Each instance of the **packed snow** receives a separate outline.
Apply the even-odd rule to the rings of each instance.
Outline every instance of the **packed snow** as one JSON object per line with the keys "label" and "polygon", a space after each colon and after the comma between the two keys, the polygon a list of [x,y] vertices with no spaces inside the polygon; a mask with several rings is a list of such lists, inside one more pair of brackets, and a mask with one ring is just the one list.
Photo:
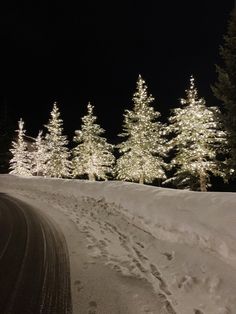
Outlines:
{"label": "packed snow", "polygon": [[[94,182],[79,180],[54,179],[35,177],[21,177],[10,175],[0,175],[0,191],[21,199],[46,212],[54,218],[60,216],[59,222],[61,226],[71,223],[77,227],[78,231],[85,235],[86,243],[77,242],[82,248],[84,244],[94,266],[95,261],[100,261],[99,271],[109,277],[111,281],[126,278],[122,283],[124,291],[132,290],[131,280],[141,283],[133,288],[133,298],[130,302],[138,307],[132,311],[128,309],[122,313],[205,314],[236,314],[236,197],[236,193],[202,192],[194,192],[170,189],[117,181]],[[76,286],[79,295],[72,291],[74,306],[82,307],[78,298],[83,299],[83,285],[81,280],[73,281],[76,271],[72,269],[72,285]],[[99,300],[89,302],[90,313],[102,313],[99,309]],[[151,286],[154,296],[148,298],[145,294]],[[116,313],[114,309],[105,309],[103,313]],[[70,258],[75,258],[69,244]],[[92,280],[86,277],[84,282]],[[81,313],[87,313],[86,311],[82,309]],[[145,285],[145,290],[140,286]],[[72,237],[76,237],[75,231]]]}

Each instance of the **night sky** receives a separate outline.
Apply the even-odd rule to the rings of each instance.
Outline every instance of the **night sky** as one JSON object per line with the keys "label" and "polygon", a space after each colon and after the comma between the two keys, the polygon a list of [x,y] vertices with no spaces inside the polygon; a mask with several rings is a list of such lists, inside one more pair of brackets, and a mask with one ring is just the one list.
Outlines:
{"label": "night sky", "polygon": [[179,106],[179,98],[185,96],[185,90],[189,85],[189,78],[192,73],[195,77],[200,96],[204,97],[209,105],[219,104],[212,94],[210,86],[216,80],[215,64],[220,63],[219,45],[223,43],[223,36],[226,31],[229,15],[234,5],[234,0],[214,1],[208,0],[190,1],[130,1],[87,1],[83,3],[79,0],[75,6],[67,1],[51,1],[24,1],[9,0],[0,4],[0,38],[1,42],[0,57],[0,75],[1,79],[0,92],[0,105],[5,104],[10,118],[16,129],[19,118],[23,118],[28,135],[36,136],[38,132],[48,121],[53,102],[57,100],[64,122],[65,133],[72,139],[74,130],[80,128],[81,118],[86,113],[86,106],[89,100],[95,107],[95,113],[98,117],[98,121],[106,131],[106,135],[111,142],[117,143],[117,134],[121,131],[123,110],[131,107],[138,73],[144,78],[150,91],[155,98],[154,107],[161,112],[163,121],[166,121],[170,109]]}

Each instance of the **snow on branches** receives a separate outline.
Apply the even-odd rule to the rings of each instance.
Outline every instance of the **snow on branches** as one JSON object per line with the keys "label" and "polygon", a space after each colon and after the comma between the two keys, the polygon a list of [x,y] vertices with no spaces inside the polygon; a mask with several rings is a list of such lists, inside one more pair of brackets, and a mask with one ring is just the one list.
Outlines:
{"label": "snow on branches", "polygon": [[19,126],[17,131],[18,135],[16,140],[12,141],[12,147],[10,150],[13,156],[11,160],[10,161],[10,174],[20,175],[25,176],[30,176],[31,174],[31,168],[30,155],[28,151],[26,141],[25,143],[24,137],[26,132],[24,128],[24,123],[22,119],[20,119],[18,123],[18,127]]}
{"label": "snow on branches", "polygon": [[170,147],[175,150],[175,156],[172,160],[171,163],[175,170],[175,174],[173,178],[166,180],[175,182],[180,186],[182,185],[188,188],[193,188],[193,185],[198,185],[201,191],[206,191],[209,184],[210,173],[216,176],[220,176],[224,178],[225,174],[222,170],[223,163],[217,160],[218,155],[226,152],[227,135],[225,131],[222,130],[222,126],[219,117],[219,109],[215,107],[207,107],[204,98],[198,98],[193,76],[190,79],[190,87],[186,92],[186,99],[181,99],[182,107],[174,109],[172,115],[169,119],[170,124],[168,128],[169,132],[174,136],[169,142]]}
{"label": "snow on branches", "polygon": [[109,174],[111,174],[113,166],[115,159],[112,153],[113,146],[107,143],[107,140],[100,135],[104,133],[104,130],[100,126],[100,125],[96,123],[97,117],[93,115],[93,106],[89,103],[87,107],[87,114],[82,119],[82,123],[81,130],[75,132],[74,141],[78,144],[73,150],[73,154],[72,167],[73,169],[72,174],[74,177],[82,175],[88,175],[89,180],[102,179],[107,179]]}
{"label": "snow on branches", "polygon": [[63,127],[62,126],[63,122],[60,117],[60,113],[56,103],[56,101],[53,106],[53,110],[51,112],[51,117],[48,123],[45,127],[48,129],[47,133],[45,137],[45,142],[47,154],[47,161],[45,167],[45,171],[47,176],[60,178],[63,177],[70,177],[70,166],[71,164],[69,159],[70,155],[69,151],[66,145],[68,144],[67,137],[64,135],[62,135],[63,131]]}
{"label": "snow on branches", "polygon": [[150,106],[154,99],[152,96],[147,94],[147,87],[144,80],[139,75],[137,83],[136,91],[133,96],[133,110],[126,110],[124,116],[123,133],[119,135],[126,138],[122,143],[118,145],[119,151],[122,156],[118,158],[116,170],[118,179],[130,181],[135,181],[140,183],[151,182],[155,179],[162,179],[166,178],[164,169],[165,165],[163,157],[166,156],[166,140],[164,137],[163,125],[159,122],[156,121],[160,114],[161,113],[155,111],[153,107]]}

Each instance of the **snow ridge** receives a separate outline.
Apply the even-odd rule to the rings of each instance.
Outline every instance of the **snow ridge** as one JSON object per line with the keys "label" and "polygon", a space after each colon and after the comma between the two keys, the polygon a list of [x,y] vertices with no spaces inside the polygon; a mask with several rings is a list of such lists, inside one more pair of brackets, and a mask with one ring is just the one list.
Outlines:
{"label": "snow ridge", "polygon": [[[0,176],[1,190],[9,191],[20,197],[36,202],[43,202],[60,210],[70,219],[76,223],[81,231],[85,234],[88,241],[88,248],[92,257],[103,259],[106,264],[124,276],[133,276],[149,282],[158,296],[162,301],[162,313],[171,314],[225,314],[234,313],[236,306],[236,300],[234,293],[236,286],[236,265],[234,244],[236,236],[236,214],[235,209],[236,195],[232,193],[203,193],[173,190],[120,182],[93,182],[74,180],[66,180],[31,178],[22,178],[11,176]],[[141,313],[155,313],[150,307]]]}

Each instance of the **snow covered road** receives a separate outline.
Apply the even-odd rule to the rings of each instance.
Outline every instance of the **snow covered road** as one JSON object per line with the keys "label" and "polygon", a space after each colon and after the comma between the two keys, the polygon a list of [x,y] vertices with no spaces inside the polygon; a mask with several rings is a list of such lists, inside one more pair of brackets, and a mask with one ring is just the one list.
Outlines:
{"label": "snow covered road", "polygon": [[74,313],[114,313],[205,314],[236,314],[236,270],[234,245],[236,236],[236,217],[235,213],[236,197],[233,193],[197,193],[164,189],[117,182],[89,182],[74,180],[64,180],[32,178],[28,179],[3,176],[0,180],[1,190],[10,193],[47,212],[61,227],[68,243],[70,255]]}

